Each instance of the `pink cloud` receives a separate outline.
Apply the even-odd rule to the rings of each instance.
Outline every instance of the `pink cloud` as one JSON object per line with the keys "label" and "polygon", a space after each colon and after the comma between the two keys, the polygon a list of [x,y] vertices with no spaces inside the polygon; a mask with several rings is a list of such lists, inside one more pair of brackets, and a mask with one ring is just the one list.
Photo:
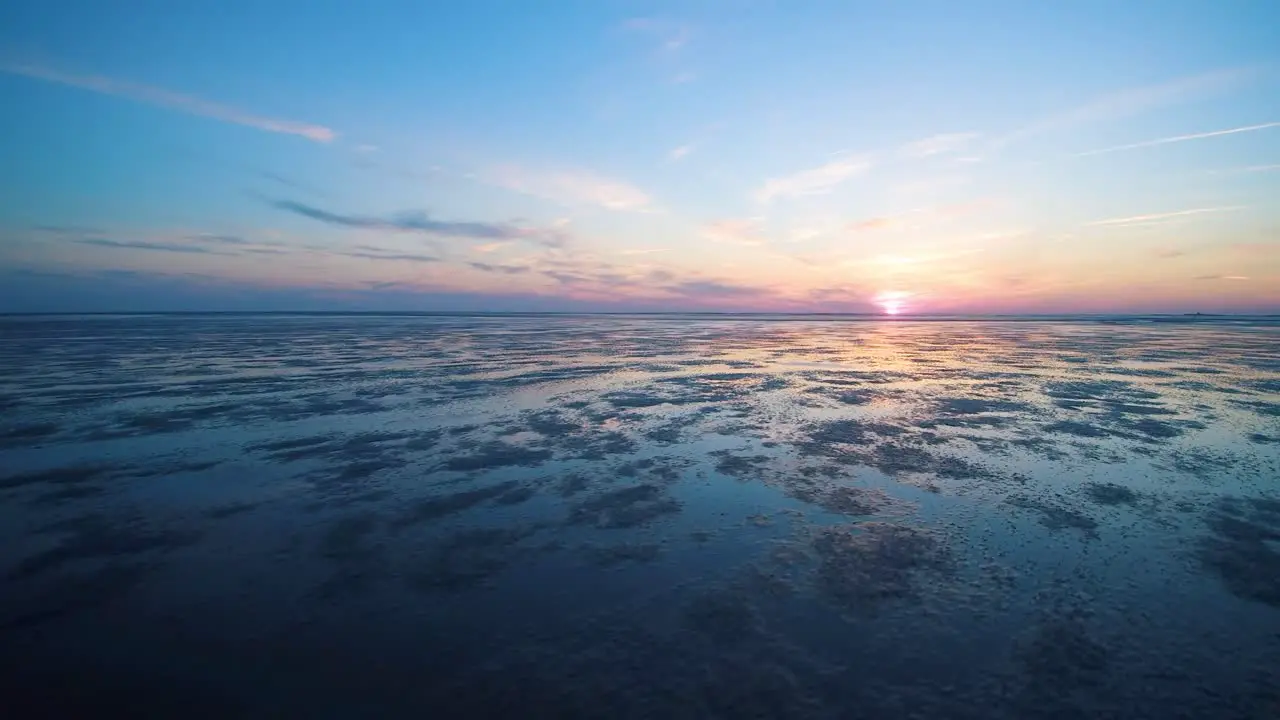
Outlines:
{"label": "pink cloud", "polygon": [[225,122],[251,127],[269,132],[299,136],[316,142],[329,143],[337,137],[336,131],[324,126],[256,115],[222,104],[148,85],[97,75],[73,74],[38,65],[0,64],[0,70],[7,73],[83,89]]}

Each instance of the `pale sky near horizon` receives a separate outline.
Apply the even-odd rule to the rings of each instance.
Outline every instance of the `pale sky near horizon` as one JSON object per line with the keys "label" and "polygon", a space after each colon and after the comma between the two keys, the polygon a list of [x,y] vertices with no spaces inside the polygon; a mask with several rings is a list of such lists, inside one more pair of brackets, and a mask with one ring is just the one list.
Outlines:
{"label": "pale sky near horizon", "polygon": [[66,0],[58,3],[12,0],[0,8],[0,311],[292,309],[693,310],[952,312],[1280,312],[1280,3],[1270,0],[899,1],[763,0],[463,2],[248,0]]}

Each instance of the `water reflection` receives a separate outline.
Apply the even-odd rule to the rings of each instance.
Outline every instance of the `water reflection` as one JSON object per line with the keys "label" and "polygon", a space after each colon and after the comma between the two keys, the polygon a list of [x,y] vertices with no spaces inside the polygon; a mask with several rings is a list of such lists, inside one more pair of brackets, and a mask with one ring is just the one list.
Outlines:
{"label": "water reflection", "polygon": [[689,318],[156,316],[1,321],[0,564],[8,587],[0,606],[6,665],[16,661],[29,689],[62,678],[110,677],[79,696],[105,706],[162,707],[149,679],[160,672],[225,714],[285,707],[323,716],[356,712],[656,716],[880,717],[1169,716],[1240,717],[1269,707],[1280,667],[1280,498],[1280,328],[1265,323],[867,322]]}

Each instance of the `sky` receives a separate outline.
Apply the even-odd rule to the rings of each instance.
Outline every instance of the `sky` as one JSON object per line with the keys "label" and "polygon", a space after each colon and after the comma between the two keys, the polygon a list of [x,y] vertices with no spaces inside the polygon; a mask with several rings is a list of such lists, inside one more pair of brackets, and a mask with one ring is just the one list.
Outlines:
{"label": "sky", "polygon": [[1056,3],[948,0],[421,1],[241,0],[11,0],[0,5],[0,312],[206,310],[420,310],[873,312],[877,313],[1280,312],[1280,4],[1272,0],[1080,0]]}

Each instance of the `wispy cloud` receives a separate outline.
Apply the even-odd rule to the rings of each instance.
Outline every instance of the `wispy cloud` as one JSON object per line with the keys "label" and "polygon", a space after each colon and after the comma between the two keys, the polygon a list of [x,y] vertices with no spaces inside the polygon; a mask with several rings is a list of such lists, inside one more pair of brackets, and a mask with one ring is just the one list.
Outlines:
{"label": "wispy cloud", "polygon": [[1216,280],[1231,281],[1247,281],[1251,278],[1245,276],[1233,275],[1203,275],[1193,278],[1196,280],[1203,280],[1212,281]]}
{"label": "wispy cloud", "polygon": [[716,298],[739,297],[758,297],[771,294],[767,289],[747,285],[714,280],[689,280],[674,284],[666,288],[669,291],[684,297],[711,297]]}
{"label": "wispy cloud", "polygon": [[900,220],[890,217],[875,217],[867,219],[853,222],[848,225],[848,230],[855,232],[870,232],[888,229],[900,223]]}
{"label": "wispy cloud", "polygon": [[331,254],[354,258],[389,261],[425,263],[431,263],[440,262],[440,258],[435,256],[413,253],[406,253],[384,250],[377,248],[368,248],[346,251],[331,251]]}
{"label": "wispy cloud", "polygon": [[1149,214],[1107,219],[1088,222],[1084,226],[1118,226],[1142,224],[1162,221],[1174,218],[1203,214],[1232,211],[1242,209],[1242,206],[1224,206],[1220,207],[1197,208],[1164,213]]}
{"label": "wispy cloud", "polygon": [[861,157],[847,157],[790,175],[768,180],[755,194],[755,199],[762,203],[768,203],[777,198],[781,198],[823,194],[830,192],[833,188],[851,178],[869,170],[873,166],[869,160]]}
{"label": "wispy cloud", "polygon": [[237,235],[216,234],[203,233],[189,236],[190,240],[203,243],[239,246],[269,244],[252,241]]}
{"label": "wispy cloud", "polygon": [[43,224],[33,226],[32,229],[38,232],[51,234],[60,236],[77,235],[81,236],[86,235],[102,234],[106,232],[102,229],[93,227],[69,225],[62,225]]}
{"label": "wispy cloud", "polygon": [[684,24],[652,18],[632,18],[623,23],[624,28],[629,30],[647,33],[657,37],[659,44],[657,50],[666,53],[674,53],[679,51],[687,45],[691,38],[690,28]]}
{"label": "wispy cloud", "polygon": [[475,246],[471,249],[475,252],[486,254],[495,252],[509,245],[511,241],[496,241]]}
{"label": "wispy cloud", "polygon": [[349,228],[399,232],[414,232],[438,236],[467,238],[481,240],[511,240],[526,239],[550,246],[562,246],[567,238],[561,230],[528,228],[502,223],[435,220],[422,212],[410,212],[387,218],[373,216],[340,214],[293,201],[277,200],[270,204],[279,209],[332,225]]}
{"label": "wispy cloud", "polygon": [[702,231],[703,237],[713,242],[746,246],[759,246],[764,244],[768,241],[760,235],[760,218],[749,218],[747,219],[728,219],[712,222],[703,226]]}
{"label": "wispy cloud", "polygon": [[687,45],[690,39],[690,32],[688,27],[682,25],[675,28],[665,36],[662,42],[662,50],[669,52],[674,52],[678,51]]}
{"label": "wispy cloud", "polygon": [[629,256],[644,255],[666,252],[670,250],[666,248],[641,248],[639,249],[629,249],[620,251],[620,254]]}
{"label": "wispy cloud", "polygon": [[1271,128],[1280,127],[1280,122],[1271,122],[1222,130],[1190,134],[1169,137],[1077,153],[1076,157],[1084,157],[1168,144],[1177,143],[1200,139],[1257,131]]}
{"label": "wispy cloud", "polygon": [[230,106],[156,87],[99,75],[69,73],[40,65],[28,64],[0,64],[0,71],[7,73],[64,85],[131,100],[221,121],[251,127],[270,132],[299,136],[316,142],[327,143],[335,139],[338,133],[324,126],[256,115]]}
{"label": "wispy cloud", "polygon": [[488,175],[492,183],[505,188],[568,206],[590,205],[616,211],[647,212],[654,210],[652,199],[642,190],[624,181],[605,177],[583,170],[569,170],[545,172],[537,172],[514,166],[499,167]]}
{"label": "wispy cloud", "polygon": [[177,243],[144,241],[118,240],[106,238],[91,237],[74,239],[70,242],[86,245],[109,248],[156,251],[195,254],[223,254],[202,246]]}
{"label": "wispy cloud", "polygon": [[689,300],[713,302],[721,300],[728,302],[774,295],[773,290],[744,283],[730,278],[707,276],[700,273],[680,273],[672,269],[645,265],[618,264],[588,256],[540,259],[530,267],[530,272],[549,279],[577,297],[588,297],[616,299],[623,296],[631,300],[661,301],[674,300]]}
{"label": "wispy cloud", "polygon": [[694,144],[690,143],[672,149],[667,155],[667,160],[671,162],[677,162],[690,154],[696,147]]}
{"label": "wispy cloud", "polygon": [[1223,90],[1239,82],[1249,74],[1249,69],[1235,68],[1207,72],[1151,85],[1126,89],[1106,94],[1073,109],[1043,118],[1019,129],[997,140],[994,144],[998,147],[1039,134],[1095,122],[1119,119]]}
{"label": "wispy cloud", "polygon": [[976,133],[967,132],[957,133],[939,134],[909,143],[902,147],[902,153],[910,157],[921,158],[942,154],[960,152],[966,148],[980,136]]}
{"label": "wispy cloud", "polygon": [[1216,170],[1208,171],[1212,174],[1251,173],[1262,172],[1268,172],[1280,170],[1280,163],[1275,164],[1257,165],[1221,170]]}
{"label": "wispy cloud", "polygon": [[512,275],[529,273],[530,268],[522,265],[511,265],[495,264],[479,262],[468,262],[469,267],[486,272]]}

